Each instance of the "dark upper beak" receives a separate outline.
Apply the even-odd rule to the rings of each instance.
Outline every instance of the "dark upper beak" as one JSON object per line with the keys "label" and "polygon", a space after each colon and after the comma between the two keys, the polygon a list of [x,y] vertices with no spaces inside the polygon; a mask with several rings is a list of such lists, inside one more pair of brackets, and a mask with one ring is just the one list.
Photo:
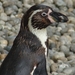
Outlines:
{"label": "dark upper beak", "polygon": [[66,16],[63,14],[58,12],[52,11],[54,12],[50,13],[50,17],[51,15],[53,19],[57,22],[67,22],[68,20],[67,16]]}

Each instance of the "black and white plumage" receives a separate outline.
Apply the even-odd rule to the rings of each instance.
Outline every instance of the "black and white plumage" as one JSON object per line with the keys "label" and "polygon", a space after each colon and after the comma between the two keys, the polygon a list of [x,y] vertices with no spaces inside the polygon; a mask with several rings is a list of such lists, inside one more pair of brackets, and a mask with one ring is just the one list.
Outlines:
{"label": "black and white plumage", "polygon": [[53,24],[51,23],[58,22],[67,22],[67,20],[68,20],[66,16],[58,12],[53,11],[50,7],[43,5],[35,5],[31,7],[24,15],[21,22],[21,25],[19,33],[15,39],[12,47],[9,53],[3,62],[0,69],[0,75],[49,75],[47,74],[46,65],[46,61],[45,57],[47,54],[47,48],[46,44],[47,40],[47,36],[46,27],[48,27],[48,26]]}

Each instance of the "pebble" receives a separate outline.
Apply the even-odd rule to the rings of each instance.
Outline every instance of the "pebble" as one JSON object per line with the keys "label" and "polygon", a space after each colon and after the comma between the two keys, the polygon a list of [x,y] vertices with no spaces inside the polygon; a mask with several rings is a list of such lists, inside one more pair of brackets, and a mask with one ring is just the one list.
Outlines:
{"label": "pebble", "polygon": [[2,20],[0,20],[0,25],[5,25],[5,22]]}
{"label": "pebble", "polygon": [[56,52],[53,57],[55,61],[56,60],[63,60],[65,58],[65,54],[62,52]]}
{"label": "pebble", "polygon": [[68,54],[70,50],[67,46],[63,45],[60,46],[60,51],[63,52],[64,52],[65,56],[68,56]]}
{"label": "pebble", "polygon": [[10,6],[17,3],[19,1],[17,0],[11,0],[13,1],[7,0],[2,0],[3,2],[3,6],[5,7]]}
{"label": "pebble", "polygon": [[21,1],[18,1],[16,5],[17,5],[20,9],[23,5]]}
{"label": "pebble", "polygon": [[64,73],[70,75],[74,75],[75,71],[75,67],[71,67],[66,69],[63,71]]}
{"label": "pebble", "polygon": [[7,7],[6,9],[5,7],[5,12],[7,15],[16,14],[16,13],[11,7]]}
{"label": "pebble", "polygon": [[68,57],[67,58],[68,60],[72,60],[75,59],[75,55],[73,54]]}
{"label": "pebble", "polygon": [[72,43],[71,46],[71,51],[75,53],[75,43]]}
{"label": "pebble", "polygon": [[59,39],[62,45],[65,45],[69,47],[71,43],[71,39],[72,40],[70,36],[66,35],[64,35],[59,38]]}
{"label": "pebble", "polygon": [[69,8],[72,8],[73,6],[73,1],[71,0],[64,0]]}
{"label": "pebble", "polygon": [[0,60],[4,60],[7,55],[8,54],[0,54]]}
{"label": "pebble", "polygon": [[8,20],[7,14],[5,13],[1,13],[0,18],[1,20],[6,21]]}
{"label": "pebble", "polygon": [[71,23],[75,24],[75,19],[74,21],[75,17],[70,16],[69,18],[68,16],[68,18],[70,22]]}
{"label": "pebble", "polygon": [[75,8],[75,0],[71,0],[73,1],[73,5]]}
{"label": "pebble", "polygon": [[2,6],[0,4],[0,14],[4,12],[4,10]]}
{"label": "pebble", "polygon": [[66,6],[66,3],[62,0],[54,0],[57,6]]}
{"label": "pebble", "polygon": [[56,72],[58,69],[58,64],[55,63],[51,65],[51,70],[50,68],[51,72]]}
{"label": "pebble", "polygon": [[64,69],[69,68],[69,65],[64,63],[60,63],[62,64],[59,64],[58,68],[58,72],[63,72]]}
{"label": "pebble", "polygon": [[3,48],[7,46],[8,42],[7,40],[1,37],[0,38],[0,46]]}

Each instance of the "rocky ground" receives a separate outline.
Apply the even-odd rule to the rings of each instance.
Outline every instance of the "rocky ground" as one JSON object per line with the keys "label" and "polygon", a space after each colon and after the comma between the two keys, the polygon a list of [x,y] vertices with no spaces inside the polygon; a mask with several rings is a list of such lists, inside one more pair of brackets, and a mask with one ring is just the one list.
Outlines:
{"label": "rocky ground", "polygon": [[[62,12],[62,13],[67,15],[69,19],[70,20],[66,23],[60,23],[59,22],[58,27],[49,27],[47,28],[48,32],[49,42],[50,46],[49,44],[49,63],[48,63],[49,68],[50,72],[49,70],[49,75],[75,75],[75,0],[48,0],[42,3],[43,4],[48,5],[54,9],[54,10]],[[23,1],[19,0],[0,0],[0,66],[2,62],[10,50],[12,46],[13,42],[13,41],[17,35],[20,27],[21,18],[24,13],[24,12],[29,8],[24,5]],[[34,4],[33,2],[32,4]]]}

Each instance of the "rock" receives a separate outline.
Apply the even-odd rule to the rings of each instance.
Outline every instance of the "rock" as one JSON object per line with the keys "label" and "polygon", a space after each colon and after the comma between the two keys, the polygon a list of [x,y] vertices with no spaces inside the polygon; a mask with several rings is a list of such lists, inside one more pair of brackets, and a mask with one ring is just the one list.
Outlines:
{"label": "rock", "polygon": [[59,41],[60,41],[62,45],[66,45],[67,47],[71,47],[70,46],[72,39],[69,35],[62,35],[64,36],[60,36]]}
{"label": "rock", "polygon": [[48,3],[52,4],[53,2],[53,0],[47,0],[47,4]]}
{"label": "rock", "polygon": [[15,5],[13,5],[9,8],[11,8],[15,11],[17,12],[18,11],[18,7]]}
{"label": "rock", "polygon": [[72,44],[71,45],[71,51],[75,53],[75,43],[74,43]]}
{"label": "rock", "polygon": [[16,5],[17,5],[20,9],[23,5],[21,1],[18,1]]}
{"label": "rock", "polygon": [[74,38],[75,38],[75,31],[71,33],[72,40]]}
{"label": "rock", "polygon": [[5,7],[5,12],[7,15],[16,14],[16,13],[11,7],[7,7],[6,9]]}
{"label": "rock", "polygon": [[[66,12],[68,11],[66,10],[68,10],[66,6],[62,6],[64,7],[59,7],[62,12],[62,10]],[[63,12],[63,14],[64,14],[64,13]]]}
{"label": "rock", "polygon": [[2,20],[0,20],[0,25],[5,25],[5,22]]}
{"label": "rock", "polygon": [[70,75],[74,75],[75,71],[75,67],[71,67],[66,69],[63,71],[64,73]]}
{"label": "rock", "polygon": [[69,30],[68,28],[68,32],[71,37],[74,31],[74,28],[70,28]]}
{"label": "rock", "polygon": [[53,57],[54,60],[63,60],[65,57],[64,53],[62,52],[56,52]]}
{"label": "rock", "polygon": [[73,6],[73,1],[71,0],[63,0],[67,3],[65,4],[70,8],[74,7]]}
{"label": "rock", "polygon": [[72,60],[75,59],[75,55],[73,54],[68,57],[67,58],[68,60]]}
{"label": "rock", "polygon": [[73,38],[71,42],[71,43],[75,43],[75,38]]}
{"label": "rock", "polygon": [[4,48],[9,52],[12,46],[11,44],[7,46]]}
{"label": "rock", "polygon": [[66,3],[62,0],[54,0],[56,5],[59,6],[66,6]]}
{"label": "rock", "polygon": [[[3,5],[0,5],[0,14],[4,12],[4,10],[2,6]],[[0,3],[1,4],[1,1]]]}
{"label": "rock", "polygon": [[56,45],[53,41],[51,44],[50,42],[49,49],[56,48]]}
{"label": "rock", "polygon": [[73,67],[75,67],[75,59],[73,59],[67,62]]}
{"label": "rock", "polygon": [[11,45],[11,47],[16,36],[12,36],[14,35],[7,37],[8,43],[9,41],[8,45]]}
{"label": "rock", "polygon": [[47,33],[49,37],[54,36],[52,35],[56,32],[56,28],[54,27],[48,27],[47,29]]}
{"label": "rock", "polygon": [[3,48],[7,46],[8,42],[8,41],[1,37],[0,38],[0,46]]}
{"label": "rock", "polygon": [[1,20],[6,21],[8,20],[8,17],[6,13],[1,13],[0,18]]}
{"label": "rock", "polygon": [[70,55],[68,54],[70,50],[69,49],[69,48],[63,45],[60,46],[60,51],[63,52],[64,52],[65,56],[66,56]]}
{"label": "rock", "polygon": [[73,5],[75,8],[75,0],[71,0],[73,1]]}
{"label": "rock", "polygon": [[58,75],[58,73],[56,72],[52,72],[52,75]]}
{"label": "rock", "polygon": [[58,75],[67,75],[64,73],[58,73]]}
{"label": "rock", "polygon": [[64,63],[60,63],[62,64],[59,64],[58,68],[58,72],[63,72],[63,70],[69,67],[69,65]]}
{"label": "rock", "polygon": [[70,16],[69,18],[68,16],[68,18],[70,22],[71,23],[75,24],[75,17]]}
{"label": "rock", "polygon": [[10,6],[14,4],[17,4],[18,0],[11,0],[13,1],[7,0],[2,0],[4,8],[5,7]]}
{"label": "rock", "polygon": [[56,72],[58,69],[58,64],[55,63],[51,65],[51,72]]}
{"label": "rock", "polygon": [[67,33],[68,29],[67,27],[63,28],[62,29],[60,32],[62,34]]}
{"label": "rock", "polygon": [[0,54],[0,60],[4,60],[7,55],[8,54]]}

